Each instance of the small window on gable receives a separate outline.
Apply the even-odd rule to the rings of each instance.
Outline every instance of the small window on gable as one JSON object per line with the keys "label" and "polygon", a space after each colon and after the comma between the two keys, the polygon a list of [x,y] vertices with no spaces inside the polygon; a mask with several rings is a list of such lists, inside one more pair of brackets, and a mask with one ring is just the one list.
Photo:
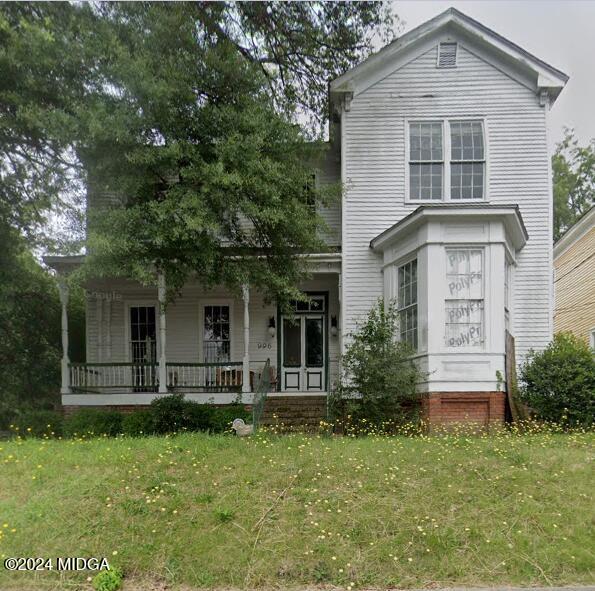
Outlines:
{"label": "small window on gable", "polygon": [[438,57],[437,68],[452,68],[456,67],[457,55],[457,42],[444,42],[439,44]]}

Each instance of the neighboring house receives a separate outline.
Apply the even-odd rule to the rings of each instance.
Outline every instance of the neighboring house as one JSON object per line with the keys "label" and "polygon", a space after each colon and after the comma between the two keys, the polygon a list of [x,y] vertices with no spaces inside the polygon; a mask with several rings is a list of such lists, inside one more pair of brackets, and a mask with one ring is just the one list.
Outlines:
{"label": "neighboring house", "polygon": [[570,331],[589,342],[591,347],[595,350],[595,205],[589,210],[554,244],[554,277],[555,295],[554,332]]}
{"label": "neighboring house", "polygon": [[[548,112],[568,79],[566,75],[455,9],[449,9],[381,50],[330,84],[332,140],[325,163],[317,170],[318,182],[343,182],[342,202],[321,211],[330,226],[329,252],[309,254],[313,278],[299,287],[312,296],[310,305],[296,304],[297,324],[292,324],[256,290],[247,287],[241,300],[222,289],[207,291],[190,282],[162,317],[158,303],[164,292],[122,280],[97,280],[87,286],[87,364],[63,364],[62,403],[67,409],[85,405],[137,407],[168,391],[185,391],[191,400],[231,403],[241,385],[243,402],[250,403],[254,386],[266,359],[271,359],[279,397],[324,409],[324,398],[338,377],[340,356],[349,334],[380,297],[396,300],[401,321],[398,336],[416,346],[418,362],[427,373],[424,410],[431,423],[470,419],[486,423],[504,420],[504,397],[497,374],[505,372],[505,331],[515,336],[517,357],[531,348],[543,348],[552,337],[552,190],[547,135]],[[80,263],[80,259],[51,257],[46,261],[61,273]],[[103,196],[89,196],[89,208]]]}

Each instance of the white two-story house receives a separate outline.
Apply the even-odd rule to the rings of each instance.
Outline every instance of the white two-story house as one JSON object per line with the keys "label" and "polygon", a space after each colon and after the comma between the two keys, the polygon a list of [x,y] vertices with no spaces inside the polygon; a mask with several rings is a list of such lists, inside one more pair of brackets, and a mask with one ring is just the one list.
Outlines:
{"label": "white two-story house", "polygon": [[[296,322],[284,317],[274,304],[265,304],[265,295],[247,285],[240,300],[222,289],[209,291],[190,281],[176,301],[162,310],[163,286],[154,290],[126,280],[101,280],[87,284],[87,364],[71,364],[68,359],[67,288],[62,288],[64,357],[62,364],[62,403],[66,409],[85,405],[137,408],[170,391],[183,391],[190,399],[225,404],[238,398],[250,405],[256,383],[268,358],[275,392],[269,395],[323,408],[325,397],[339,376],[341,352],[357,324],[381,296],[396,303],[400,318],[398,338],[411,342],[427,378],[420,387],[424,394],[424,412],[432,424],[463,419],[491,423],[505,420],[505,369],[507,333],[515,339],[517,361],[531,348],[543,348],[552,337],[552,192],[547,133],[549,112],[569,77],[461,12],[450,9],[403,36],[330,83],[331,142],[324,162],[316,170],[317,182],[342,182],[342,201],[319,212],[327,220],[329,252],[308,255],[313,278],[299,287],[311,296],[309,304],[296,303]],[[63,274],[80,262],[80,257],[47,257],[47,262]]]}

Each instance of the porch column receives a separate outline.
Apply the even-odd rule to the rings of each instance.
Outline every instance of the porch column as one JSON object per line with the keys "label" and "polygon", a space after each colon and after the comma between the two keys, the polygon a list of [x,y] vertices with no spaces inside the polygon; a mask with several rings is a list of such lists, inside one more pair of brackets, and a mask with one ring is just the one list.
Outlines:
{"label": "porch column", "polygon": [[249,286],[245,283],[242,288],[242,295],[244,306],[244,353],[242,363],[242,393],[249,393],[251,389],[250,386],[250,372],[249,345],[250,337],[249,314]]}
{"label": "porch column", "polygon": [[61,371],[61,394],[68,394],[71,392],[70,383],[69,353],[68,317],[67,308],[69,297],[69,290],[65,277],[58,277],[59,294],[61,305],[61,332],[62,348]]}
{"label": "porch column", "polygon": [[158,291],[159,313],[159,326],[160,346],[159,369],[159,393],[167,393],[167,378],[166,355],[166,315],[165,311],[166,303],[166,289],[165,276],[161,273],[158,274]]}

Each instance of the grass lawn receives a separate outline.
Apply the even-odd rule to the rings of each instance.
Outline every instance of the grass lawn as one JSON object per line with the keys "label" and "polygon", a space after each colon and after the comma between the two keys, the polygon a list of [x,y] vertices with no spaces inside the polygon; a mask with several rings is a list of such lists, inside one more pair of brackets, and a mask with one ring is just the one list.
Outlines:
{"label": "grass lawn", "polygon": [[[483,437],[385,438],[336,438],[261,435],[248,439],[188,434],[167,438],[0,442],[0,556],[103,557],[126,573],[128,588],[149,589],[148,582],[184,587],[218,588],[291,587],[319,584],[348,588],[496,585],[556,585],[595,582],[593,433]],[[8,572],[0,565],[0,589],[91,589],[87,573]]]}

